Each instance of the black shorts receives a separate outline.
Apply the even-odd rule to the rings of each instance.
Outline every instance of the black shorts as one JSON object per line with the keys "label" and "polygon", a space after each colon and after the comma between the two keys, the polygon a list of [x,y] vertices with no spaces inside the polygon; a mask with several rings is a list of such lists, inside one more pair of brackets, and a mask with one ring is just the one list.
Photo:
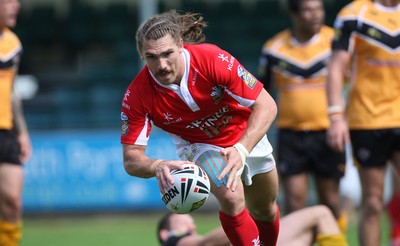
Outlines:
{"label": "black shorts", "polygon": [[339,179],[344,176],[346,157],[344,152],[339,152],[335,151],[328,146],[326,142],[326,131],[294,131],[285,129],[278,132],[278,154],[277,167],[280,175],[284,178],[306,172],[312,173],[327,178]]}
{"label": "black shorts", "polygon": [[20,146],[17,140],[17,136],[14,131],[6,130],[0,130],[0,163],[8,163],[12,164],[21,165],[21,162],[19,157],[20,155]]}
{"label": "black shorts", "polygon": [[386,165],[387,161],[391,159],[392,154],[396,151],[400,151],[400,128],[393,128],[389,129],[369,130],[350,130],[350,135],[352,146],[352,153],[357,165],[364,167],[378,167]]}

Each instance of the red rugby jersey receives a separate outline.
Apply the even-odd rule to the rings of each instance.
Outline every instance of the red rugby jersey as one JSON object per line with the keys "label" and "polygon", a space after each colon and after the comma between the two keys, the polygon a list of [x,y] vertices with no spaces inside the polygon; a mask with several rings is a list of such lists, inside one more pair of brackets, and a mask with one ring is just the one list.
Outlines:
{"label": "red rugby jersey", "polygon": [[141,71],[131,83],[128,88],[123,99],[121,116],[122,128],[121,143],[130,144],[147,145],[148,140],[152,125],[151,123],[169,133],[177,144],[181,141],[192,143],[206,143],[224,147],[231,146],[239,140],[247,126],[247,120],[251,112],[249,108],[255,101],[264,86],[251,74],[229,53],[212,44],[184,45],[185,72],[180,85],[164,85],[157,81],[146,66]]}

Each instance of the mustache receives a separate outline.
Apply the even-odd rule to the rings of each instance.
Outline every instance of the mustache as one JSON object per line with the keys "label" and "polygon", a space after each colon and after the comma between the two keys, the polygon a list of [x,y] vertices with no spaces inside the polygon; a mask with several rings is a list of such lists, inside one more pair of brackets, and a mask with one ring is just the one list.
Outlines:
{"label": "mustache", "polygon": [[162,69],[157,71],[157,75],[160,75],[172,72],[171,70],[166,69]]}

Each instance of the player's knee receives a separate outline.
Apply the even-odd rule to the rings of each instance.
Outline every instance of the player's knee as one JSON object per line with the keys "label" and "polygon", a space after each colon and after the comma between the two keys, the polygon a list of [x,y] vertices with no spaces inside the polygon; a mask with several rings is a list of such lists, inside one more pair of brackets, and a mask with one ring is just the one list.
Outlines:
{"label": "player's knee", "polygon": [[306,198],[302,196],[298,195],[294,195],[292,196],[288,196],[286,200],[287,202],[287,206],[289,210],[289,211],[293,211],[298,210],[305,207],[306,205]]}
{"label": "player's knee", "polygon": [[224,211],[228,213],[237,213],[243,210],[245,204],[244,200],[245,201],[243,193],[239,192],[233,192],[224,186],[219,187],[215,193],[214,191],[214,195],[217,199],[222,211]]}
{"label": "player's knee", "polygon": [[307,196],[304,195],[306,194],[301,194],[294,192],[286,192],[286,199],[290,206],[297,207],[301,208],[305,206],[307,200]]}
{"label": "player's knee", "polygon": [[22,209],[22,203],[20,197],[21,196],[8,194],[8,195],[3,198],[5,199],[2,199],[1,210],[2,219],[6,220],[7,221],[15,221],[19,219]]}
{"label": "player's knee", "polygon": [[321,218],[321,219],[326,218],[333,217],[332,210],[331,212],[330,208],[325,205],[316,205],[315,207],[315,211],[312,212],[319,215],[317,216]]}
{"label": "player's knee", "polygon": [[368,215],[373,215],[380,214],[383,210],[384,207],[383,200],[376,196],[373,196],[366,198],[363,202],[362,206],[365,214]]}
{"label": "player's knee", "polygon": [[222,194],[222,200],[226,201],[226,202],[231,204],[240,203],[244,202],[244,196],[241,194],[235,194],[235,192],[232,192],[224,187],[221,189],[226,189],[227,191]]}
{"label": "player's knee", "polygon": [[250,208],[249,208],[251,216],[257,220],[264,221],[273,221],[278,211],[277,212],[278,206],[277,208],[276,203],[270,203],[270,204],[263,206],[254,206]]}

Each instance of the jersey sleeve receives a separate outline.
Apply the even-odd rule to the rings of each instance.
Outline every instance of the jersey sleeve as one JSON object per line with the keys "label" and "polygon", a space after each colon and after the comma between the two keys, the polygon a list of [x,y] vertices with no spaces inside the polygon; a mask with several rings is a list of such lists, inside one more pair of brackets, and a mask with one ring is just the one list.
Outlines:
{"label": "jersey sleeve", "polygon": [[[143,89],[138,89],[135,85],[136,81],[134,80],[125,93],[122,103],[121,118],[122,125],[121,132],[121,143],[128,144],[147,145],[149,138],[150,132],[152,127],[151,123],[149,107],[146,103],[152,101],[148,98],[145,100],[141,99],[143,93]],[[148,92],[148,96],[151,94]]]}
{"label": "jersey sleeve", "polygon": [[358,13],[357,15],[360,5],[363,1],[354,1],[346,6],[340,11],[335,20],[334,25],[335,31],[335,35],[334,39],[332,43],[332,50],[346,50],[348,51],[350,47],[350,43],[353,31],[355,31],[357,27],[357,23]]}
{"label": "jersey sleeve", "polygon": [[247,70],[239,62],[234,56],[214,45],[213,48],[207,49],[207,63],[208,74],[210,74],[210,79],[225,89],[225,91],[243,106],[250,108],[257,98],[263,88],[263,84],[259,81]]}
{"label": "jersey sleeve", "polygon": [[263,46],[259,60],[258,73],[258,77],[259,81],[263,83],[265,89],[270,92],[272,87],[272,78],[273,56],[270,54],[269,49],[269,44],[267,41],[266,44]]}

